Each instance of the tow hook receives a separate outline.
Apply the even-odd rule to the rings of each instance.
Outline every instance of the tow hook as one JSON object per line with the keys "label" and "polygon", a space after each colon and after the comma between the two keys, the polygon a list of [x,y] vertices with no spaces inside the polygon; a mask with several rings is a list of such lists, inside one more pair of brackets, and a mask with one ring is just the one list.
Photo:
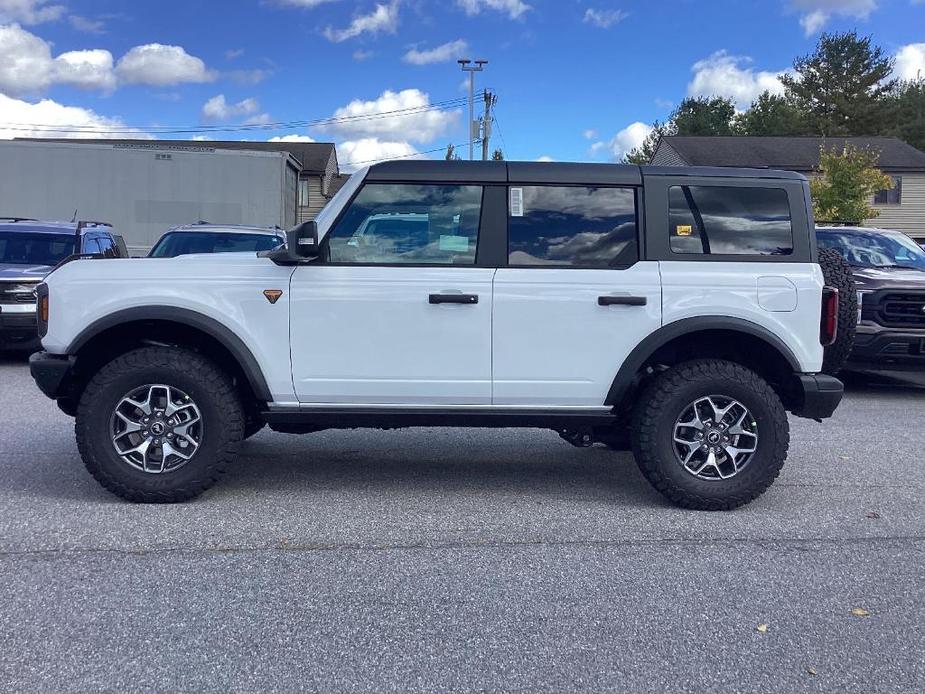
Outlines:
{"label": "tow hook", "polygon": [[590,447],[593,443],[593,439],[591,427],[584,427],[577,429],[562,429],[556,430],[560,437],[572,445],[579,448]]}

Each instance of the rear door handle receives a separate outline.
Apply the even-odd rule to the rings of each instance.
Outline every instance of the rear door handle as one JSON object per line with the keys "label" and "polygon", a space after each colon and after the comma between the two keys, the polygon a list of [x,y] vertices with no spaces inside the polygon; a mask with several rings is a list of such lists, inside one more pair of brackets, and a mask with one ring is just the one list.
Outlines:
{"label": "rear door handle", "polygon": [[454,304],[477,304],[479,298],[477,294],[466,294],[449,293],[445,294],[429,294],[429,304],[443,304],[447,303]]}
{"label": "rear door handle", "polygon": [[597,301],[600,306],[622,305],[631,306],[643,306],[647,305],[647,297],[643,296],[631,296],[625,295],[621,296],[617,295],[607,295],[603,296],[599,296]]}

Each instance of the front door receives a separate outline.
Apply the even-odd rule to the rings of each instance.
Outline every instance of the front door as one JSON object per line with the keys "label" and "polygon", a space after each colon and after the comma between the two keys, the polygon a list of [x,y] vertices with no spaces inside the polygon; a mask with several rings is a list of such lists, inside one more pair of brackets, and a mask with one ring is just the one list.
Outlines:
{"label": "front door", "polygon": [[291,281],[291,354],[294,388],[301,404],[377,405],[488,405],[491,401],[491,314],[493,269],[475,265],[482,196],[482,186],[460,185],[366,183],[322,243],[323,254],[319,262],[297,268]]}
{"label": "front door", "polygon": [[512,185],[510,192],[508,231],[508,267],[499,269],[495,277],[493,328],[494,404],[525,407],[600,408],[623,361],[638,343],[661,325],[661,289],[658,263],[639,261],[636,193],[634,187],[592,186]]}

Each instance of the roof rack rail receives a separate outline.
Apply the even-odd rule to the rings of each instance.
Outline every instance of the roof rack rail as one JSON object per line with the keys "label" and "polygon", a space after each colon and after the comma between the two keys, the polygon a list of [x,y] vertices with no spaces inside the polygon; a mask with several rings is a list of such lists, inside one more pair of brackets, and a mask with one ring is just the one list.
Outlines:
{"label": "roof rack rail", "polygon": [[34,218],[23,217],[7,216],[0,215],[0,221],[6,222],[10,222],[35,221],[39,221]]}

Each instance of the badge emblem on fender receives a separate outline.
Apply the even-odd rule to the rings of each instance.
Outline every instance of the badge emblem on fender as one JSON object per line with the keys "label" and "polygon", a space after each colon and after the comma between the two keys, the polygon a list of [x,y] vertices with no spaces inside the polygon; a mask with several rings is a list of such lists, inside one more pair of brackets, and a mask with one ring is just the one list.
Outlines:
{"label": "badge emblem on fender", "polygon": [[266,298],[271,304],[275,304],[282,295],[284,291],[277,289],[268,289],[263,291],[263,293]]}

